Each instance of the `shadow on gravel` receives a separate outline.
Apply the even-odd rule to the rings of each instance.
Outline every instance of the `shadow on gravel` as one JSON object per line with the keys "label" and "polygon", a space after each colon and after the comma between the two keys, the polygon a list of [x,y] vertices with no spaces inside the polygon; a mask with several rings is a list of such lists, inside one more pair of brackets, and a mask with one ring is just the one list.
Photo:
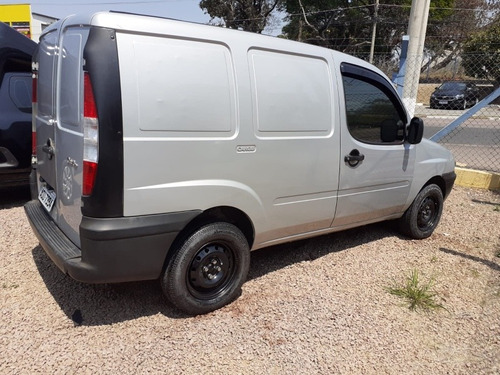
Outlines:
{"label": "shadow on gravel", "polygon": [[445,253],[452,255],[461,257],[476,262],[481,263],[496,271],[500,271],[500,265],[492,261],[475,256],[468,254],[467,254],[450,249],[444,248],[439,248],[439,250]]}
{"label": "shadow on gravel", "polygon": [[347,250],[354,247],[390,236],[401,236],[395,229],[396,224],[392,221],[387,221],[321,236],[316,237],[309,239],[292,242],[267,248],[260,249],[252,252],[251,257],[251,264],[249,274],[247,280],[255,279],[293,264],[305,261],[311,261],[332,253]]}
{"label": "shadow on gravel", "polygon": [[92,326],[107,325],[135,319],[160,313],[170,318],[187,318],[184,314],[169,305],[164,297],[158,280],[111,284],[89,284],[81,283],[62,273],[52,261],[41,247],[37,246],[32,251],[33,260],[48,290],[62,310],[75,325]]}
{"label": "shadow on gravel", "polygon": [[[107,325],[135,319],[160,313],[170,318],[181,319],[189,317],[169,305],[164,297],[158,280],[115,284],[101,284],[97,285],[80,283],[63,274],[45,253],[40,245],[32,250],[33,259],[46,286],[56,302],[67,316],[75,325],[92,326]],[[337,233],[262,249],[252,252],[251,257],[251,263],[248,280],[255,279],[293,264],[305,261],[311,261],[331,253],[346,250],[361,244],[391,236],[398,235],[393,228],[394,224],[390,222],[384,222]]]}
{"label": "shadow on gravel", "polygon": [[30,190],[29,186],[23,186],[12,188],[4,188],[0,189],[0,209],[7,209],[22,206],[30,200]]}

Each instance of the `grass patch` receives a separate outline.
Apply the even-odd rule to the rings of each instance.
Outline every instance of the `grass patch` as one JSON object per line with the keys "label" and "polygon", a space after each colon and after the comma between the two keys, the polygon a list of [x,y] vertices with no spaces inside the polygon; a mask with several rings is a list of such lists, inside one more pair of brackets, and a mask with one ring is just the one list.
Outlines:
{"label": "grass patch", "polygon": [[432,310],[444,308],[445,307],[436,301],[437,294],[431,289],[434,285],[434,280],[432,279],[427,282],[422,282],[420,279],[418,270],[414,269],[406,278],[402,286],[387,287],[387,291],[391,294],[397,296],[405,300],[408,304],[409,309],[413,311],[418,309],[427,310]]}

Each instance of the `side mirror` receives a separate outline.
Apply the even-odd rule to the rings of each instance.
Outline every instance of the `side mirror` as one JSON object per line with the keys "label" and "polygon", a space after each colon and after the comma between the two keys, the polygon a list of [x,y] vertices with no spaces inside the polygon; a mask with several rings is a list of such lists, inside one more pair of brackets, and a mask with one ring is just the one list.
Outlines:
{"label": "side mirror", "polygon": [[411,120],[408,131],[407,140],[410,144],[416,144],[420,143],[423,137],[424,125],[424,123],[422,119],[418,117],[415,117]]}

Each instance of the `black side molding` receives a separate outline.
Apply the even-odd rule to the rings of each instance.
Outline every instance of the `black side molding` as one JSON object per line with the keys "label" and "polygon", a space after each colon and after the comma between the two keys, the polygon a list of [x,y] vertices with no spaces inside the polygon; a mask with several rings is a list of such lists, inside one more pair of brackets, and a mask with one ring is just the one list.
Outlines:
{"label": "black side molding", "polygon": [[137,238],[155,235],[163,233],[179,233],[188,223],[202,212],[201,210],[188,211],[142,216],[114,218],[95,218],[83,217],[80,226],[80,238],[96,241],[107,241],[131,238]]}

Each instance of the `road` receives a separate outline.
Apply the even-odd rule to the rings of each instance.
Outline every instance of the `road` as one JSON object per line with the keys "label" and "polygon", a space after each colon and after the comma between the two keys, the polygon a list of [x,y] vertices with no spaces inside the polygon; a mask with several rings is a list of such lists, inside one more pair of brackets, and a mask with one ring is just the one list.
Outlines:
{"label": "road", "polygon": [[[459,164],[472,168],[496,172],[500,172],[500,108],[496,105],[492,105],[486,107],[466,121],[451,133],[440,140],[439,143],[451,150]],[[446,126],[466,111],[459,110],[440,110],[422,106],[417,106],[415,115],[423,118],[425,126],[424,129],[424,137],[429,138]]]}

